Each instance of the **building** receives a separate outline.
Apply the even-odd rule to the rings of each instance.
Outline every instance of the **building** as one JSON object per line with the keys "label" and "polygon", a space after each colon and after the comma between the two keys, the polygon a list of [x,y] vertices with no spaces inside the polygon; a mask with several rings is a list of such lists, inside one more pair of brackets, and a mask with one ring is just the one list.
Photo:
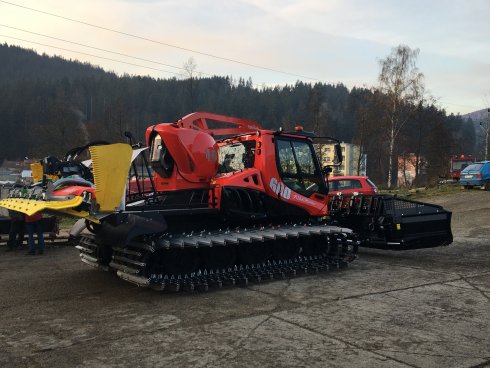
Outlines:
{"label": "building", "polygon": [[[356,175],[366,175],[366,156],[364,153],[361,157],[360,146],[348,143],[341,143],[341,146],[343,158],[342,164],[338,167],[333,167],[333,176]],[[319,150],[319,156],[322,167],[326,166],[330,166],[334,164],[335,156],[335,144],[322,144],[317,146],[317,150]]]}
{"label": "building", "polygon": [[[417,176],[416,169],[417,156],[413,153],[398,156],[398,165],[397,186],[412,186],[413,182]],[[419,176],[423,177],[426,173],[427,162],[424,157],[419,157],[419,166],[418,164],[419,172]]]}
{"label": "building", "polygon": [[39,160],[31,159],[27,159],[22,161],[10,161],[4,160],[0,166],[0,182],[4,184],[20,182],[27,182],[32,181],[32,173],[30,167],[31,164],[35,162],[39,162]]}
{"label": "building", "polygon": [[19,170],[13,169],[0,167],[0,181],[4,184],[10,183],[14,183],[20,180],[20,175],[18,171]]}

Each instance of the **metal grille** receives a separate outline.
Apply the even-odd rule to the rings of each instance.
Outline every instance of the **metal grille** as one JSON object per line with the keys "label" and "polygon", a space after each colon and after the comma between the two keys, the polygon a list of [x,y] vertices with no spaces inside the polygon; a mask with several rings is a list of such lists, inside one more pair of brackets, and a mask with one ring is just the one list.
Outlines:
{"label": "metal grille", "polygon": [[437,213],[441,211],[442,207],[425,203],[404,199],[393,197],[385,197],[383,201],[384,211],[387,214],[397,215],[406,214],[424,214]]}

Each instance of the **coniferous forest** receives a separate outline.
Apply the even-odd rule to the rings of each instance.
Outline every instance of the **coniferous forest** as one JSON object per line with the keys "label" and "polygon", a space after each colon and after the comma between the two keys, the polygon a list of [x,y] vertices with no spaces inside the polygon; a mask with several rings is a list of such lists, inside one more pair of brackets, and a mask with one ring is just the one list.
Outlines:
{"label": "coniferous forest", "polygon": [[[383,112],[383,95],[376,91],[363,88],[349,89],[342,84],[334,85],[320,83],[312,84],[299,81],[292,85],[259,89],[254,87],[252,80],[236,79],[230,76],[217,76],[204,78],[156,79],[149,77],[118,75],[88,64],[38,54],[30,50],[4,44],[0,48],[0,159],[18,160],[27,156],[41,158],[48,155],[62,156],[71,148],[96,140],[125,142],[124,131],[131,131],[138,140],[143,141],[146,127],[158,122],[172,122],[193,111],[206,111],[255,120],[265,127],[291,129],[297,124],[320,135],[334,136],[342,141],[360,145],[363,153],[367,154],[367,173],[377,183],[385,183],[387,176],[387,146],[385,118]],[[420,105],[414,107],[400,134],[396,147],[398,155],[417,154],[428,162],[424,180],[433,181],[447,172],[450,155],[463,153],[477,155],[477,144],[473,125],[432,105]]]}

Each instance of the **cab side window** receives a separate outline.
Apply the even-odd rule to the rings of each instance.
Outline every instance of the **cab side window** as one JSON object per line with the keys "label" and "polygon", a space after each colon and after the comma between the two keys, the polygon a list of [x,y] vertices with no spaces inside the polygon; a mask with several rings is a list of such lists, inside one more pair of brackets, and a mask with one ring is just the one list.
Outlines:
{"label": "cab side window", "polygon": [[159,134],[155,134],[151,139],[150,152],[150,165],[153,170],[158,173],[161,177],[165,178],[169,178],[172,174],[174,166],[174,161],[163,141]]}
{"label": "cab side window", "polygon": [[249,141],[241,142],[236,142],[228,145],[224,145],[219,148],[218,164],[218,173],[228,173],[254,167],[255,157],[256,142],[253,140]]}

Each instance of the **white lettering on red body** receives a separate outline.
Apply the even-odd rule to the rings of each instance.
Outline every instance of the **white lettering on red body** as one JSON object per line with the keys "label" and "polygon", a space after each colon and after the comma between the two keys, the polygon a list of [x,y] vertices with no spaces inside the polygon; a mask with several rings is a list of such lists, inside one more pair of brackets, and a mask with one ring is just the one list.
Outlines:
{"label": "white lettering on red body", "polygon": [[271,177],[270,183],[269,185],[273,192],[282,197],[285,199],[290,199],[291,195],[291,189],[284,185],[284,184],[273,177],[272,179]]}

